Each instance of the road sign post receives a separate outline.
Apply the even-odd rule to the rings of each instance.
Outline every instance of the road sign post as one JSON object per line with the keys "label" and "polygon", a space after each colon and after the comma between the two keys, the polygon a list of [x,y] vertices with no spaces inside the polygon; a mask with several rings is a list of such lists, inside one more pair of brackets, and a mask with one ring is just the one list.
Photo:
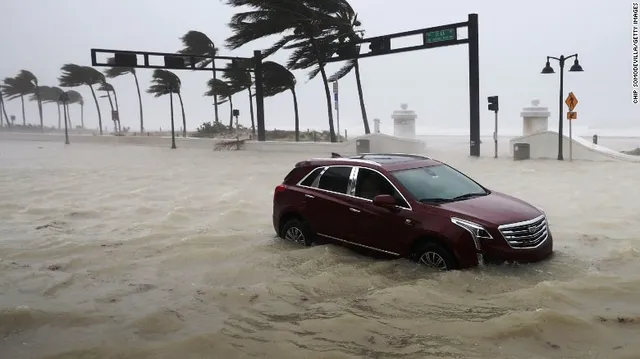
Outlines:
{"label": "road sign post", "polygon": [[569,156],[571,162],[572,160],[572,120],[577,120],[577,112],[573,112],[578,103],[578,98],[571,91],[565,100],[565,103],[568,107],[569,111],[567,113],[567,120],[569,120]]}
{"label": "road sign post", "polygon": [[[567,112],[567,120],[569,120],[569,161],[573,161],[573,136],[572,129],[573,121],[571,120],[577,120],[578,118],[578,113],[576,112],[571,111]],[[575,102],[572,102],[573,106],[569,105],[566,105],[570,108],[576,108],[575,104],[579,102],[578,101],[576,98]],[[573,95],[573,92],[568,95]],[[568,96],[567,98],[567,102],[569,100]]]}
{"label": "road sign post", "polygon": [[488,109],[494,112],[495,117],[494,120],[494,132],[493,136],[494,142],[494,158],[498,158],[498,122],[499,100],[499,96],[489,96],[488,99]]}

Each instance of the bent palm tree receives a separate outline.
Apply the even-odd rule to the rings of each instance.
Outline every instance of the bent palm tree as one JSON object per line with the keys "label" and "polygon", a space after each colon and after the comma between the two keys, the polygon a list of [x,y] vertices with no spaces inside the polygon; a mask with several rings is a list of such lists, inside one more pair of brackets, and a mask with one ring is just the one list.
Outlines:
{"label": "bent palm tree", "polygon": [[[118,106],[117,102],[117,98],[114,87],[110,83],[104,82],[99,85],[98,91],[105,92],[105,95],[99,97],[103,98],[107,97],[110,105],[112,117],[114,124],[114,129],[116,133],[119,133],[121,128],[120,124]],[[115,108],[114,105],[114,101],[112,100],[111,93],[113,93],[115,100]],[[117,113],[119,117],[113,117]]]}
{"label": "bent palm tree", "polygon": [[74,90],[68,90],[67,93],[69,101],[69,104],[78,104],[80,105],[81,113],[81,128],[84,128],[84,121],[83,117],[84,113],[83,106],[84,108],[84,102],[83,98],[81,94]]}
{"label": "bent palm tree", "polygon": [[4,101],[4,97],[0,87],[0,127],[3,126],[3,114],[4,116],[5,121],[6,119],[7,127],[11,127],[11,124],[7,115]]}
{"label": "bent palm tree", "polygon": [[[142,104],[141,95],[139,83],[135,69],[131,67],[113,67],[106,70],[105,74],[107,78],[115,78],[128,73],[132,74],[134,78],[136,86],[138,98],[139,106],[140,128],[141,135],[144,131],[143,107]],[[109,58],[107,63],[113,63],[115,59]],[[115,90],[114,92],[114,98],[115,96]],[[116,98],[116,104],[117,102],[117,96]]]}
{"label": "bent palm tree", "polygon": [[31,90],[30,94],[31,93],[35,95],[35,99],[37,102],[39,114],[40,123],[40,127],[44,130],[43,121],[43,117],[42,104],[38,87],[39,87],[37,78],[34,74],[29,71],[25,70],[21,70],[16,78],[28,85]]}
{"label": "bent palm tree", "polygon": [[[59,99],[59,96],[62,92],[62,90],[56,87],[42,86],[38,86],[37,90],[38,92],[38,96],[34,93],[29,97],[29,101],[40,101],[42,107],[45,103],[53,103],[51,102],[57,103]],[[60,109],[58,104],[58,128],[59,130],[61,125],[60,114]],[[60,92],[56,92],[56,88],[58,91]]]}
{"label": "bent palm tree", "polygon": [[100,135],[103,135],[102,120],[99,104],[93,86],[94,85],[103,83],[105,79],[104,75],[100,72],[91,67],[72,64],[66,64],[61,67],[62,74],[59,78],[60,86],[65,87],[78,87],[83,85],[87,85],[90,88],[97,110],[100,129]]}
{"label": "bent palm tree", "polygon": [[[234,34],[226,40],[230,49],[235,49],[256,40],[273,35],[287,33],[269,49],[265,50],[265,57],[285,47],[296,48],[288,64],[296,64],[295,68],[308,68],[316,64],[324,84],[331,141],[336,143],[336,137],[333,122],[332,102],[325,68],[325,60],[334,53],[329,50],[329,45],[340,37],[336,18],[337,14],[345,11],[344,9],[350,7],[346,0],[301,0],[297,1],[283,0],[264,1],[260,0],[227,0],[228,4],[234,7],[248,7],[252,10],[234,15],[229,25]],[[303,55],[307,58],[307,61],[300,61]],[[300,48],[305,49],[296,55]],[[288,33],[293,30],[293,34]]]}
{"label": "bent palm tree", "polygon": [[229,130],[233,129],[233,95],[238,91],[225,81],[218,79],[210,79],[207,83],[208,90],[204,94],[204,96],[209,96],[218,97],[220,101],[228,101],[230,110],[230,119]]}
{"label": "bent palm tree", "polygon": [[186,119],[183,101],[181,94],[181,81],[177,75],[170,71],[157,69],[159,70],[154,70],[152,77],[151,85],[147,91],[147,93],[153,94],[157,98],[174,92],[178,96],[181,108],[183,124],[183,137],[186,137]]}
{"label": "bent palm tree", "polygon": [[283,66],[275,62],[269,61],[263,63],[263,78],[264,96],[269,97],[274,96],[288,90],[292,92],[294,111],[295,140],[299,142],[299,118],[297,97],[295,87],[297,82],[294,74]]}
{"label": "bent palm tree", "polygon": [[227,84],[230,86],[233,93],[234,94],[238,93],[244,90],[248,90],[249,100],[249,106],[252,130],[252,133],[255,137],[255,123],[253,105],[253,100],[252,87],[253,83],[251,73],[241,66],[239,67],[234,67],[230,62],[227,66],[227,71],[224,72],[223,76],[226,80]]}
{"label": "bent palm tree", "polygon": [[[213,57],[217,55],[218,51],[213,41],[205,34],[199,31],[191,30],[181,37],[183,48],[177,52],[184,54],[199,55]],[[211,64],[215,70],[215,60],[207,58],[200,58],[198,59],[194,59],[198,67],[203,68]],[[213,95],[215,122],[219,122],[219,114],[218,110],[219,106],[218,98]],[[213,69],[213,79],[217,80],[217,72]]]}
{"label": "bent palm tree", "polygon": [[4,83],[1,88],[3,95],[7,98],[7,102],[17,98],[21,99],[22,116],[23,122],[23,126],[26,126],[26,115],[24,103],[24,96],[30,95],[34,93],[33,86],[31,82],[22,77],[15,76],[17,77],[9,77],[4,79]]}

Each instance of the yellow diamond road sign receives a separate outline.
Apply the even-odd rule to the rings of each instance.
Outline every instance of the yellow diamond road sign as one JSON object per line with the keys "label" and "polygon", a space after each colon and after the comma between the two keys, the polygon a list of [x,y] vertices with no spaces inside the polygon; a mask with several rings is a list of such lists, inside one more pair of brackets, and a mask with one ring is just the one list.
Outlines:
{"label": "yellow diamond road sign", "polygon": [[565,101],[565,103],[568,107],[569,111],[573,111],[577,104],[578,104],[578,100],[574,94],[572,93],[574,92],[570,92]]}

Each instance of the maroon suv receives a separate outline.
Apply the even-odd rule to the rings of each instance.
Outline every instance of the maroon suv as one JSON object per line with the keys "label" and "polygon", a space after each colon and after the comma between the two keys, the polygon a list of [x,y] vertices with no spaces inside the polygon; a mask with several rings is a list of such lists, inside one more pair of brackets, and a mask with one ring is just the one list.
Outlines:
{"label": "maroon suv", "polygon": [[481,257],[486,261],[536,262],[549,257],[553,250],[553,242],[544,211],[509,195],[489,190],[450,166],[424,156],[401,154],[365,154],[349,157],[312,159],[298,163],[275,189],[273,207],[273,225],[279,237],[309,245],[317,241],[329,242],[376,251],[393,256],[411,258],[426,266],[442,270],[467,268],[477,265]]}

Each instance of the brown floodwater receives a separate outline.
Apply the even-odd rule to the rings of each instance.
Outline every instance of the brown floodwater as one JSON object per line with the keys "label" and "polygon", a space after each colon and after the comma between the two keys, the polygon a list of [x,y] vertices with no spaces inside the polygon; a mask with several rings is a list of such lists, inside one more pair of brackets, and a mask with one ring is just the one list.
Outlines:
{"label": "brown floodwater", "polygon": [[274,238],[271,219],[272,191],[296,161],[308,156],[294,153],[216,152],[205,150],[74,144],[66,148],[56,142],[0,142],[0,358],[117,358],[122,359],[273,358],[640,358],[640,214],[640,164],[607,162],[512,161],[506,158],[468,158],[465,148],[436,154],[491,188],[513,194],[545,209],[555,238],[556,256],[539,264],[490,266],[446,273],[431,273],[406,260],[378,260],[332,245],[305,248]]}

